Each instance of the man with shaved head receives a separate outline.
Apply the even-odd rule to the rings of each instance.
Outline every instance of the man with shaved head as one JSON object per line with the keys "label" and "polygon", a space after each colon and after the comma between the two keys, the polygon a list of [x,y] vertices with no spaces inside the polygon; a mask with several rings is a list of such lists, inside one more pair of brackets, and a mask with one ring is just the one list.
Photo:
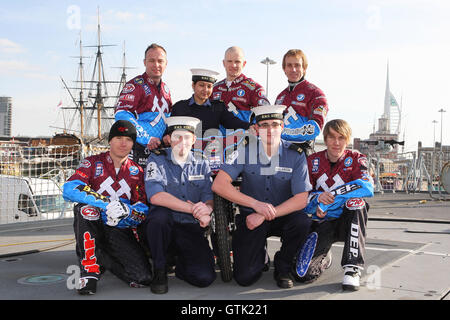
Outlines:
{"label": "man with shaved head", "polygon": [[243,51],[240,47],[232,46],[225,51],[225,55],[223,60],[223,64],[226,72],[226,78],[214,85],[212,96],[212,100],[219,100],[223,101],[230,111],[234,113],[240,119],[249,122],[253,107],[270,104],[265,95],[265,92],[263,87],[252,79],[245,76],[242,71],[246,64],[246,62]]}

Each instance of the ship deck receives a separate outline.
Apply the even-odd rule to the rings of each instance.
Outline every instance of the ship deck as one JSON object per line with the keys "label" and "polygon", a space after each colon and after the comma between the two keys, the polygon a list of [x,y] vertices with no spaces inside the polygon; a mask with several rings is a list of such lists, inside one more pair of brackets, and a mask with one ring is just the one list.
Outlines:
{"label": "ship deck", "polygon": [[[169,293],[162,295],[152,294],[148,288],[131,288],[107,271],[103,276],[97,286],[97,294],[90,296],[81,296],[72,288],[73,274],[71,266],[76,265],[75,245],[73,240],[72,219],[65,219],[42,222],[0,225],[0,300],[117,300],[175,300],[187,306],[189,301],[214,300],[221,302],[243,300],[343,300],[351,299],[366,300],[450,300],[450,204],[448,195],[444,196],[444,200],[432,199],[428,193],[407,194],[403,193],[375,194],[369,201],[370,207],[366,246],[366,266],[362,274],[360,290],[355,292],[344,292],[341,288],[343,273],[340,265],[343,243],[335,243],[332,248],[333,264],[316,282],[309,284],[296,283],[292,289],[279,289],[273,279],[273,265],[256,284],[248,287],[240,287],[234,280],[226,283],[221,280],[219,272],[216,281],[208,288],[196,288],[178,279],[173,275],[169,275]],[[280,243],[278,238],[269,238],[268,243],[271,260]]]}

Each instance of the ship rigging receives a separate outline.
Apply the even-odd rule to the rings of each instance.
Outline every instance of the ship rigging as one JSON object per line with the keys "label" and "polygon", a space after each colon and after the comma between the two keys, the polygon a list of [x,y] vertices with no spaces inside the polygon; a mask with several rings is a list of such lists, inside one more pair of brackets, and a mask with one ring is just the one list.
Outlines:
{"label": "ship rigging", "polygon": [[[97,36],[97,45],[83,45],[80,33],[79,48],[79,56],[73,57],[79,59],[78,66],[77,78],[75,87],[69,87],[63,77],[60,77],[64,87],[70,96],[71,104],[67,106],[62,106],[64,116],[64,110],[70,110],[70,119],[67,124],[64,119],[64,130],[74,132],[84,144],[97,143],[105,143],[105,138],[110,128],[114,121],[114,108],[117,103],[119,96],[123,86],[126,82],[126,69],[131,68],[126,66],[125,42],[123,46],[122,67],[113,67],[122,69],[120,81],[106,80],[102,48],[106,47],[117,46],[109,44],[102,44],[101,37],[100,16],[98,13]],[[91,80],[85,80],[84,61],[89,56],[83,56],[83,48],[96,48],[95,59]],[[109,95],[110,91],[116,92],[116,94]]]}

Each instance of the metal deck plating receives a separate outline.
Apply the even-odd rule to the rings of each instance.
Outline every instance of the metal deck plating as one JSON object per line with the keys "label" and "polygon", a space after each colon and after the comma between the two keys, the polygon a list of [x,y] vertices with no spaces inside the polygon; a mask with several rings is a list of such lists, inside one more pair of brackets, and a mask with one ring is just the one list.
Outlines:
{"label": "metal deck plating", "polygon": [[[333,264],[316,282],[309,284],[296,283],[292,289],[278,289],[273,278],[273,265],[256,284],[248,287],[242,287],[233,282],[223,283],[219,275],[213,284],[206,288],[196,288],[178,279],[173,275],[169,275],[169,293],[162,295],[152,294],[148,288],[131,288],[107,271],[98,283],[97,293],[93,296],[79,296],[74,288],[74,267],[77,263],[74,249],[72,219],[60,219],[49,222],[19,223],[0,226],[0,298],[4,300],[32,299],[85,300],[110,300],[121,299],[144,300],[252,300],[270,299],[297,300],[315,300],[319,299],[336,300],[344,299],[397,300],[409,299],[450,300],[450,202],[434,200],[426,193],[407,194],[397,193],[393,194],[378,194],[369,201],[371,208],[369,213],[368,232],[366,246],[366,266],[362,273],[361,288],[356,292],[344,292],[341,288],[343,273],[340,263],[343,243],[335,243],[332,248]],[[268,244],[271,260],[280,243],[278,238],[269,238]]]}

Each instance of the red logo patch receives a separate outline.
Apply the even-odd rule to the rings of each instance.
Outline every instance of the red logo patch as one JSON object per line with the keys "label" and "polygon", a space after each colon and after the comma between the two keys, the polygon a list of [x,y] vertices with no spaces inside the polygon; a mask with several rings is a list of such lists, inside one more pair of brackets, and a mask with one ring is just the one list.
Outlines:
{"label": "red logo patch", "polygon": [[80,211],[81,211],[81,214],[84,219],[93,221],[94,220],[98,220],[100,215],[98,210],[94,207],[90,206],[83,206]]}
{"label": "red logo patch", "polygon": [[365,204],[364,200],[361,198],[353,198],[346,201],[346,207],[350,210],[354,210],[362,208]]}

